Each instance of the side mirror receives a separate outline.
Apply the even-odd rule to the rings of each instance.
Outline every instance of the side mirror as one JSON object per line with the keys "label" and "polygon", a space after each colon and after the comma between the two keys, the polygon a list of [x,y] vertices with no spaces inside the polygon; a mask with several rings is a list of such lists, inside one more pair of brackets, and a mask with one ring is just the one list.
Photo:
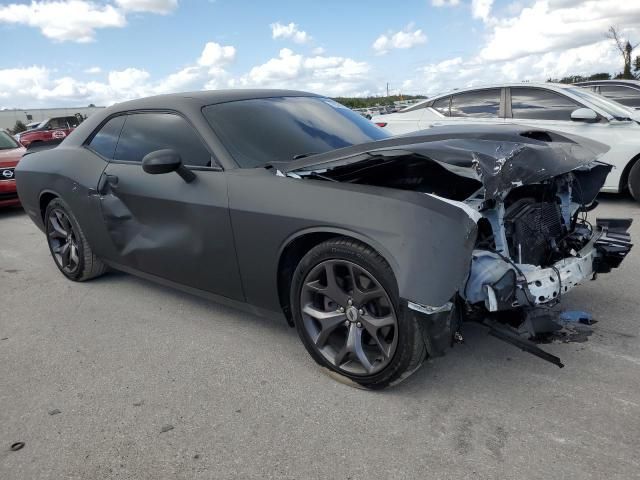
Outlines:
{"label": "side mirror", "polygon": [[175,151],[171,149],[165,149],[152,152],[146,155],[142,160],[142,167],[145,172],[151,174],[163,174],[173,172],[175,172],[182,177],[185,182],[190,183],[196,178],[195,174],[184,166],[182,164],[182,160],[179,154]]}
{"label": "side mirror", "polygon": [[578,108],[571,113],[571,118],[573,121],[577,121],[589,123],[594,123],[598,121],[598,116],[596,112],[588,108]]}

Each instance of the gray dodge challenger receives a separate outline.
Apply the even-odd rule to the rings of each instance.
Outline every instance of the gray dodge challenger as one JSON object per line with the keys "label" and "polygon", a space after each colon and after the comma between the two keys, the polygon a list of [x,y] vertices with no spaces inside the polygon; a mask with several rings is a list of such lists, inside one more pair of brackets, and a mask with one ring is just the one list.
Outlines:
{"label": "gray dodge challenger", "polygon": [[44,232],[56,267],[71,281],[87,281],[114,268],[259,314],[284,318],[297,332],[313,359],[335,377],[354,385],[374,389],[397,383],[417,369],[427,357],[438,356],[463,337],[464,321],[481,322],[496,336],[562,367],[561,360],[539,348],[534,339],[548,331],[551,308],[578,283],[617,267],[631,248],[628,219],[588,219],[610,166],[597,160],[608,147],[584,138],[517,126],[470,126],[434,128],[408,136],[392,137],[363,117],[328,98],[302,92],[279,90],[229,90],[166,95],[120,103],[90,117],[60,144],[26,153],[15,172],[19,197],[30,218]]}

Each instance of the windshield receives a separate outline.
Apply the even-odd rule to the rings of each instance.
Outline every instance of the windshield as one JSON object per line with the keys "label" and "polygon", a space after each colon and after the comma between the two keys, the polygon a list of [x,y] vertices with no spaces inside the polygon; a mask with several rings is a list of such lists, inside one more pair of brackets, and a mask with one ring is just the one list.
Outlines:
{"label": "windshield", "polygon": [[357,144],[388,138],[389,134],[358,114],[330,99],[319,97],[276,97],[235,101],[203,107],[203,112],[208,122],[232,156],[241,167],[260,167],[272,162],[284,162]]}
{"label": "windshield", "polygon": [[632,110],[628,109],[624,106],[608,99],[600,95],[579,87],[577,88],[567,88],[568,91],[590,102],[618,120],[631,119],[632,115],[634,114]]}
{"label": "windshield", "polygon": [[5,132],[0,130],[0,150],[12,149],[19,148],[20,146],[12,137]]}

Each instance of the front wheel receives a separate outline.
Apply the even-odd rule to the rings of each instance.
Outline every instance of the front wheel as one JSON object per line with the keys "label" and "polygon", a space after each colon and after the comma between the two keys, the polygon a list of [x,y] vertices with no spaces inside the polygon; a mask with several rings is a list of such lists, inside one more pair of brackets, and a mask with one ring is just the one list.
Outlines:
{"label": "front wheel", "polygon": [[48,204],[45,214],[45,229],[50,252],[58,269],[68,278],[75,281],[84,281],[101,275],[105,272],[106,268],[102,261],[95,256],[85,237],[84,233],[67,204],[59,198],[55,198]]}
{"label": "front wheel", "polygon": [[299,335],[307,350],[316,362],[340,378],[370,389],[382,388],[400,381],[407,377],[420,366],[426,357],[426,350],[420,325],[412,315],[405,316],[400,308],[396,281],[390,266],[380,255],[362,243],[346,238],[336,238],[322,243],[312,249],[303,257],[294,274],[291,293],[291,302],[294,321]]}
{"label": "front wheel", "polygon": [[629,191],[632,196],[636,201],[640,202],[640,160],[637,160],[631,169],[629,173],[628,180],[628,187]]}

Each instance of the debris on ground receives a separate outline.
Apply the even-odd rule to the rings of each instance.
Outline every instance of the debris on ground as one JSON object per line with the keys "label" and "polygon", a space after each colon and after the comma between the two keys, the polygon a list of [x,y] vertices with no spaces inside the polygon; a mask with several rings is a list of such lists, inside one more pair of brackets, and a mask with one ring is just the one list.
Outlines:
{"label": "debris on ground", "polygon": [[163,433],[167,432],[174,429],[174,426],[169,424],[166,425],[162,427],[160,432]]}
{"label": "debris on ground", "polygon": [[560,314],[560,320],[567,322],[578,322],[587,325],[591,325],[596,322],[593,319],[593,317],[591,313],[575,310],[577,311],[565,311]]}
{"label": "debris on ground", "polygon": [[59,409],[53,409],[48,411],[48,414],[52,416],[55,415],[62,413]]}
{"label": "debris on ground", "polygon": [[17,451],[21,449],[25,446],[25,443],[23,442],[17,442],[13,444],[12,444],[10,448],[11,451]]}

